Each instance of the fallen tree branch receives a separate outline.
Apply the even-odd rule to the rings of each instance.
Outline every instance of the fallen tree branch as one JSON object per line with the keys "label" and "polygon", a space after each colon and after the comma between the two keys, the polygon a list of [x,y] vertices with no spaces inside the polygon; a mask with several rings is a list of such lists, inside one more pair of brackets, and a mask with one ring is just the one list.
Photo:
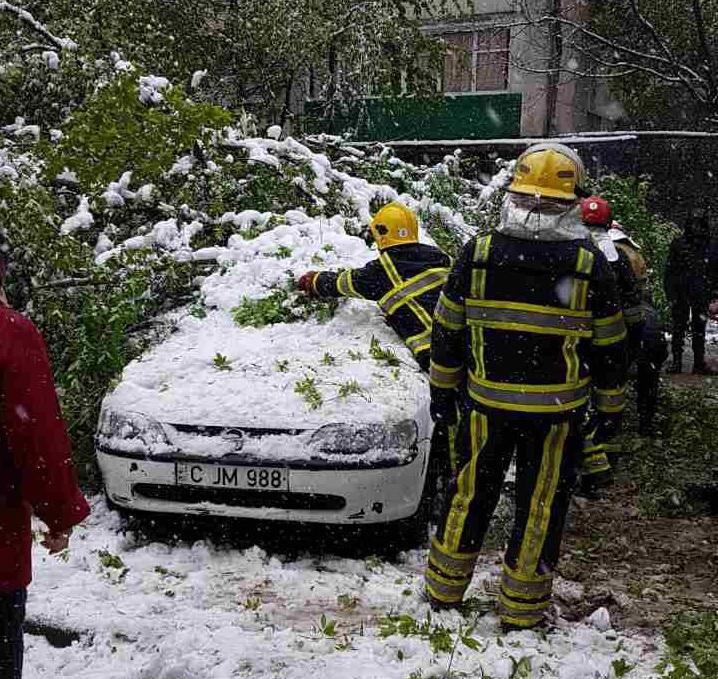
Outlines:
{"label": "fallen tree branch", "polygon": [[[0,12],[13,14],[27,27],[32,31],[40,35],[56,49],[73,51],[77,48],[77,44],[72,40],[68,38],[61,38],[56,36],[40,22],[28,11],[16,5],[10,3],[5,0],[0,0]],[[35,45],[30,46],[35,48]]]}

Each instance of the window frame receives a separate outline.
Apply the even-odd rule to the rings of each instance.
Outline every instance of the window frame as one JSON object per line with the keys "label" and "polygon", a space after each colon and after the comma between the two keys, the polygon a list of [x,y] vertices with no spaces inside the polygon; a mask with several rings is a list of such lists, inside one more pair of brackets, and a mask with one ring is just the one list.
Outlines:
{"label": "window frame", "polygon": [[[509,28],[488,26],[442,32],[440,36],[447,46],[441,81],[441,87],[444,94],[458,95],[485,92],[501,92],[509,90],[509,72],[511,37],[511,32]],[[470,57],[468,66],[470,70],[469,85],[468,89],[447,90],[447,62],[452,57],[458,61],[460,54],[460,46],[456,43],[450,42],[449,36],[467,35],[471,35]],[[480,55],[494,55],[495,54],[504,54],[506,58],[503,70],[503,86],[489,89],[483,88],[479,90],[479,69],[481,62]],[[505,46],[500,48],[493,47],[494,37],[501,32]],[[455,56],[451,55],[453,50]]]}

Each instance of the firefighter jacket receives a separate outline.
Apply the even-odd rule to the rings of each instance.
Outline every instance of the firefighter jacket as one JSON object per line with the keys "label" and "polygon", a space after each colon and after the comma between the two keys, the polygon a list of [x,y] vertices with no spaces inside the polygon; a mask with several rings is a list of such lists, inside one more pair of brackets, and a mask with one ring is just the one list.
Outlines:
{"label": "firefighter jacket", "polygon": [[348,269],[338,272],[321,272],[315,278],[313,284],[315,292],[321,297],[354,297],[377,301],[388,323],[409,348],[422,369],[428,370],[433,314],[442,287],[447,279],[451,262],[450,258],[434,246],[416,243],[396,246],[386,249],[380,253],[379,258],[358,269]]}
{"label": "firefighter jacket", "polygon": [[626,329],[614,277],[605,258],[588,240],[536,241],[496,233],[473,239],[462,251],[442,292],[435,313],[430,372],[432,401],[450,406],[451,396],[458,388],[464,408],[512,416],[544,416],[560,419],[583,412],[593,389],[596,408],[609,420],[618,420],[625,405],[626,370]]}

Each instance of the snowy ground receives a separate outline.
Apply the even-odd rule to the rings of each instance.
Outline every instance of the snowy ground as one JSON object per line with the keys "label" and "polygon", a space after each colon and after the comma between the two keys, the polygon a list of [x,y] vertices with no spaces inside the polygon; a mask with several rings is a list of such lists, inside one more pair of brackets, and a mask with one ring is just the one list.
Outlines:
{"label": "snowy ground", "polygon": [[[494,614],[446,612],[432,616],[431,624],[449,628],[456,653],[433,652],[429,639],[414,635],[381,637],[379,619],[388,614],[407,614],[420,623],[426,620],[428,609],[419,596],[425,551],[407,552],[394,562],[373,558],[343,558],[320,554],[289,558],[270,554],[257,547],[242,549],[214,546],[206,541],[174,546],[142,541],[120,531],[120,520],[96,497],[91,518],[76,532],[67,558],[48,557],[39,546],[35,554],[35,580],[31,589],[27,618],[32,622],[81,632],[80,641],[62,649],[51,646],[44,637],[27,635],[26,679],[156,679],[285,678],[326,677],[394,679],[445,677],[613,679],[613,662],[634,667],[628,679],[652,678],[662,649],[656,639],[601,629],[600,622],[575,624],[561,621],[551,633],[524,632],[501,636]],[[489,557],[478,567],[473,586],[474,596],[495,567]],[[475,626],[469,646],[457,640],[457,632]]]}

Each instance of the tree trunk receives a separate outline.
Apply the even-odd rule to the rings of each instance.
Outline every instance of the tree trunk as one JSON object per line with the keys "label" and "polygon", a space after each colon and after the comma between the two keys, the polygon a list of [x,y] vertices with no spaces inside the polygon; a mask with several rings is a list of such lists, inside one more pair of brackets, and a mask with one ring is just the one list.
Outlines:
{"label": "tree trunk", "polygon": [[[549,51],[546,96],[546,109],[543,132],[544,136],[551,136],[555,131],[555,122],[562,55],[562,39],[561,26],[558,21],[552,21],[549,25]],[[550,16],[559,17],[561,13],[561,0],[550,0]]]}

